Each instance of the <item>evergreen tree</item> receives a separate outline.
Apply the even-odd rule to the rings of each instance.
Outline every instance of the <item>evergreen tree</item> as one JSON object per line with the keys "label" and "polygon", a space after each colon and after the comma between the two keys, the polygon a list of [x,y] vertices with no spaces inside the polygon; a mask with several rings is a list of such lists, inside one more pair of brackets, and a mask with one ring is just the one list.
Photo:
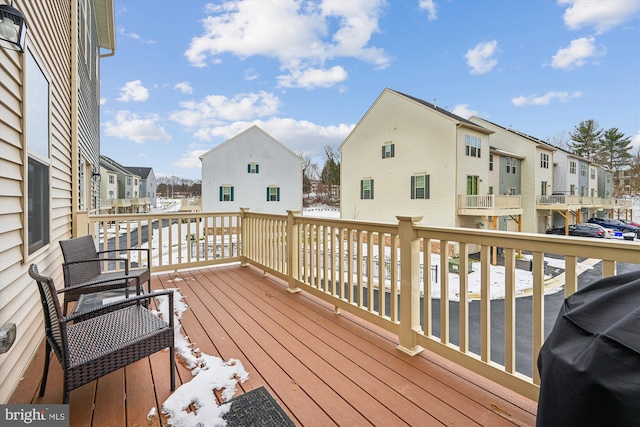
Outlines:
{"label": "evergreen tree", "polygon": [[632,158],[631,149],[631,138],[626,136],[616,128],[610,128],[603,133],[599,141],[600,147],[595,158],[598,163],[608,166],[612,170],[617,171],[630,165],[630,162]]}
{"label": "evergreen tree", "polygon": [[330,146],[325,146],[325,163],[321,173],[320,178],[322,184],[329,185],[340,185],[340,163],[338,157],[338,153]]}
{"label": "evergreen tree", "polygon": [[600,129],[598,121],[592,120],[587,120],[581,122],[570,135],[571,139],[573,142],[570,146],[574,153],[589,160],[593,160],[594,156],[598,151],[599,145],[599,139],[604,131]]}

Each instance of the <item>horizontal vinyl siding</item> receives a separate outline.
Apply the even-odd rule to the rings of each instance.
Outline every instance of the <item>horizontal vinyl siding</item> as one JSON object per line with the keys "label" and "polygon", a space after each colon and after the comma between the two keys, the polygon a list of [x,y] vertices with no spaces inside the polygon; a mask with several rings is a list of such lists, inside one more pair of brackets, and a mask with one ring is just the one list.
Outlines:
{"label": "horizontal vinyl siding", "polygon": [[54,2],[16,0],[14,6],[24,14],[29,26],[27,48],[34,52],[34,57],[49,79],[50,86],[51,148],[51,223],[50,244],[30,256],[23,253],[25,190],[26,191],[23,140],[22,68],[28,52],[22,55],[0,49],[0,86],[2,90],[2,114],[0,118],[0,152],[3,159],[0,169],[1,198],[0,225],[0,324],[11,322],[16,323],[18,332],[16,341],[10,351],[0,357],[0,403],[6,403],[30,361],[32,356],[44,333],[42,312],[37,287],[28,275],[28,266],[36,262],[41,273],[51,276],[58,286],[62,285],[61,256],[58,240],[70,237],[71,223],[71,164],[71,82],[70,25],[71,5],[70,0],[58,0]]}
{"label": "horizontal vinyl siding", "polygon": [[[376,101],[341,147],[341,218],[397,223],[396,215],[424,216],[421,224],[439,226],[452,226],[455,219],[455,123],[428,108],[392,91],[385,91]],[[411,199],[411,176],[417,173],[430,175],[430,199]],[[374,178],[374,200],[360,200],[360,181],[366,177]],[[394,144],[394,157],[382,159],[381,148],[387,141]]]}

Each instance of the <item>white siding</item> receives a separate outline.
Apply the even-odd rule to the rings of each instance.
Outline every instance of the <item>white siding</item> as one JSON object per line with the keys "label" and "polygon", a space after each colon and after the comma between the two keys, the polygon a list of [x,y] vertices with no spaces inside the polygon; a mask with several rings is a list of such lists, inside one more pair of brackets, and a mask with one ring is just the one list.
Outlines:
{"label": "white siding", "polygon": [[[220,212],[237,211],[241,208],[248,208],[252,211],[259,212],[284,214],[288,210],[302,210],[302,162],[300,158],[258,127],[252,127],[201,156],[202,164],[202,211],[216,211]],[[219,201],[219,190],[221,185],[231,185],[234,190],[234,201]],[[269,186],[280,187],[280,201],[267,201],[266,191]],[[255,162],[259,167],[258,173],[248,173],[247,165]]]}

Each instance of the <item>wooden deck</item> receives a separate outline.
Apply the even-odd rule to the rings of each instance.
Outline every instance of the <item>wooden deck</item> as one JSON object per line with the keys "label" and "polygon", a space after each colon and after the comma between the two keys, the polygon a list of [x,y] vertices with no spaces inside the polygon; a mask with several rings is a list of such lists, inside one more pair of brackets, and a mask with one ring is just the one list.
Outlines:
{"label": "wooden deck", "polygon": [[[241,360],[250,378],[237,386],[237,394],[243,393],[264,385],[298,426],[410,426],[535,425],[536,403],[514,393],[427,351],[412,358],[396,349],[398,342],[396,337],[347,313],[336,314],[332,306],[304,292],[294,294],[287,292],[285,283],[254,268],[232,265],[152,276],[152,288],[178,288],[189,306],[181,321],[184,332],[200,351],[226,359],[235,358]],[[146,418],[152,408],[159,408],[169,395],[168,351],[166,350],[70,392],[70,426],[147,426],[167,424],[162,415]],[[46,394],[40,399],[37,395],[43,364],[43,344],[9,403],[61,403],[61,368],[55,359],[51,364]],[[177,386],[192,379],[190,371],[178,363]]]}

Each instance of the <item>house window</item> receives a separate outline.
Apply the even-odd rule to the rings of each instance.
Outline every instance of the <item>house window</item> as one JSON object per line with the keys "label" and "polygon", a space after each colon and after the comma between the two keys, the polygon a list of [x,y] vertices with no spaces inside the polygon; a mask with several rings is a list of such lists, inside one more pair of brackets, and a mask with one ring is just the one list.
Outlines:
{"label": "house window", "polygon": [[516,174],[516,168],[518,160],[511,158],[512,162],[511,172],[512,174]]}
{"label": "house window", "polygon": [[361,186],[360,197],[362,199],[373,199],[374,197],[374,180],[370,178],[365,179],[361,180],[360,185]]}
{"label": "house window", "polygon": [[111,175],[109,177],[109,184],[114,184],[114,177],[115,176]]}
{"label": "house window", "polygon": [[585,164],[581,165],[581,176],[586,177],[587,175],[587,165],[583,165]]}
{"label": "house window", "polygon": [[129,177],[127,177],[127,185],[131,185],[131,178]]}
{"label": "house window", "polygon": [[494,194],[493,187],[494,186],[489,186],[488,194],[490,195]]}
{"label": "house window", "polygon": [[493,171],[494,162],[494,158],[493,154],[490,154],[489,157],[489,170],[492,171]]}
{"label": "house window", "polygon": [[276,186],[271,186],[267,187],[267,201],[280,201],[280,188]]}
{"label": "house window", "polygon": [[234,201],[234,187],[230,185],[223,185],[219,187],[219,200],[222,201]]}
{"label": "house window", "polygon": [[411,199],[430,199],[430,175],[415,175],[411,177]]}
{"label": "house window", "polygon": [[136,179],[134,179],[134,186],[137,186],[138,184],[138,180]]}
{"label": "house window", "polygon": [[382,159],[394,157],[395,154],[394,145],[393,143],[385,143],[382,147]]}
{"label": "house window", "polygon": [[595,168],[591,168],[590,171],[590,178],[592,179],[596,179],[596,170]]}
{"label": "house window", "polygon": [[466,149],[465,153],[467,157],[468,156],[480,158],[481,156],[481,138],[473,136],[467,135],[465,136],[466,144]]}
{"label": "house window", "polygon": [[570,169],[569,167],[570,174],[576,174],[576,162],[574,161],[570,161]]}
{"label": "house window", "polygon": [[540,160],[540,164],[541,168],[548,169],[549,167],[549,155],[545,153],[541,153]]}
{"label": "house window", "polygon": [[467,195],[477,195],[479,194],[478,189],[479,177],[477,176],[467,176]]}
{"label": "house window", "polygon": [[509,173],[511,172],[511,158],[505,158],[506,168],[506,172]]}
{"label": "house window", "polygon": [[591,189],[591,193],[590,196],[592,197],[596,197],[596,194],[595,189]]}
{"label": "house window", "polygon": [[547,194],[548,182],[546,181],[542,181],[541,184],[541,195],[546,196]]}
{"label": "house window", "polygon": [[28,152],[28,182],[27,215],[28,253],[31,254],[50,243],[50,121],[49,101],[50,93],[49,83],[44,73],[36,62],[34,57],[30,53],[26,66],[26,81],[25,100],[26,112],[25,117],[27,154]]}
{"label": "house window", "polygon": [[113,191],[109,191],[109,199],[114,199],[114,193]]}
{"label": "house window", "polygon": [[609,183],[611,182],[611,175],[612,174],[608,173],[606,175],[606,182]]}
{"label": "house window", "polygon": [[576,195],[576,186],[573,184],[571,184],[570,187],[570,195]]}
{"label": "house window", "polygon": [[249,173],[255,173],[255,174],[259,173],[259,166],[257,163],[253,162],[248,164],[247,171]]}

